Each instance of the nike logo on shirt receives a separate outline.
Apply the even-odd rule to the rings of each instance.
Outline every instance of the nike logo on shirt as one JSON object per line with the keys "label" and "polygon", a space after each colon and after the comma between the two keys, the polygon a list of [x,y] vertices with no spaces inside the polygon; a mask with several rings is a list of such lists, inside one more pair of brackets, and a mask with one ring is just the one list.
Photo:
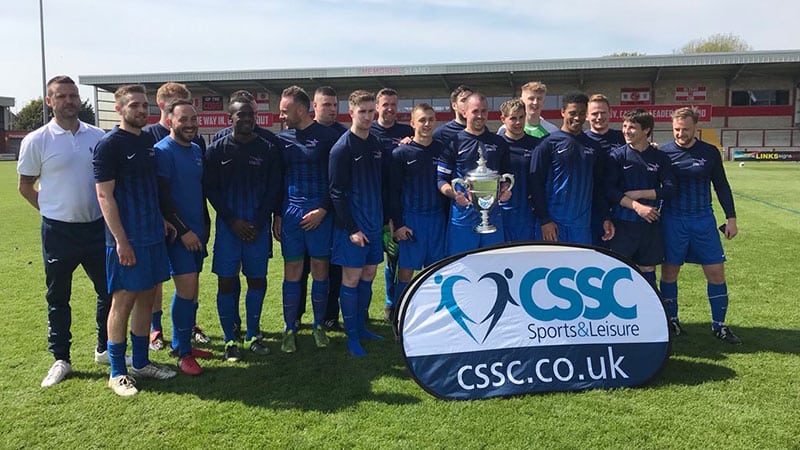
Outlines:
{"label": "nike logo on shirt", "polygon": [[561,149],[556,151],[558,152],[556,153],[560,154],[565,152],[569,149]]}
{"label": "nike logo on shirt", "polygon": [[626,165],[624,166],[623,167],[624,171],[625,170],[629,169],[633,167],[633,165]]}
{"label": "nike logo on shirt", "polygon": [[416,162],[417,162],[416,158],[415,160],[409,161],[406,162],[407,165],[410,165]]}
{"label": "nike logo on shirt", "polygon": [[355,163],[356,162],[360,160],[364,157],[363,156],[362,154],[361,156],[359,156],[355,158],[354,159]]}
{"label": "nike logo on shirt", "polygon": [[126,157],[129,161],[130,160],[134,158],[136,154],[132,154],[130,155],[126,155]]}
{"label": "nike logo on shirt", "polygon": [[58,258],[52,258],[47,260],[47,262],[50,264],[60,261],[59,260]]}
{"label": "nike logo on shirt", "polygon": [[227,160],[224,160],[220,162],[222,163],[220,164],[225,165],[231,162],[233,160],[231,159]]}

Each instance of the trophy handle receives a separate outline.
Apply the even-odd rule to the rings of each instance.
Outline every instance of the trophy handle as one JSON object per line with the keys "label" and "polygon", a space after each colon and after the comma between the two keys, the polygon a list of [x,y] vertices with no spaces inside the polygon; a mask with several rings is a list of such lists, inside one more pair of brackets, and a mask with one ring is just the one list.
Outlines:
{"label": "trophy handle", "polygon": [[511,191],[515,183],[515,176],[509,173],[506,173],[500,176],[500,182],[506,181],[509,183],[508,190]]}

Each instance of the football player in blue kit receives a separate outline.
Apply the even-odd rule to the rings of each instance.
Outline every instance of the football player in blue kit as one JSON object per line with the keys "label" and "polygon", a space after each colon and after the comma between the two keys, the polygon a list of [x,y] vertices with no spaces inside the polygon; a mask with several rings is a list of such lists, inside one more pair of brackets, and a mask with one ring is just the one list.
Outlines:
{"label": "football player in blue kit", "polygon": [[660,205],[672,198],[676,190],[675,180],[671,170],[671,162],[666,154],[652,146],[648,140],[654,126],[653,116],[640,108],[624,113],[623,132],[627,144],[613,149],[606,159],[604,174],[604,179],[607,198],[612,207],[612,219],[615,229],[614,237],[607,243],[611,250],[628,258],[637,264],[644,277],[655,289],[656,285],[655,266],[662,262],[664,253],[664,245],[659,223]]}
{"label": "football player in blue kit", "polygon": [[399,146],[401,141],[414,135],[414,129],[406,124],[402,124],[397,121],[398,99],[398,93],[392,88],[383,88],[376,95],[376,101],[377,119],[373,121],[370,132],[379,139],[383,149],[383,197],[382,202],[385,206],[384,213],[384,226],[382,240],[386,257],[384,274],[385,288],[385,299],[384,320],[390,321],[391,307],[395,295],[394,291],[397,275],[398,244],[394,241],[389,225],[389,217],[388,213],[392,151]]}
{"label": "football player in blue kit", "polygon": [[669,156],[678,184],[677,196],[665,205],[662,217],[662,222],[666,251],[661,273],[660,288],[666,304],[673,334],[680,334],[681,330],[678,314],[678,277],[681,265],[685,262],[700,264],[707,280],[707,292],[711,310],[713,334],[722,341],[732,344],[742,344],[741,339],[733,333],[725,323],[728,304],[728,293],[724,270],[725,257],[712,208],[711,186],[713,186],[727,221],[719,228],[727,239],[733,239],[738,233],[733,196],[725,173],[720,154],[717,148],[696,138],[697,123],[699,119],[697,112],[689,108],[682,108],[675,111],[672,116],[674,141],[660,147]]}
{"label": "football player in blue kit", "polygon": [[176,229],[175,239],[167,241],[167,252],[169,257],[171,274],[175,285],[171,306],[172,332],[172,353],[178,357],[178,368],[187,375],[198,375],[203,372],[195,358],[210,358],[212,353],[204,350],[192,348],[191,340],[196,317],[199,286],[199,274],[202,270],[203,260],[207,255],[206,249],[209,233],[205,198],[202,183],[204,155],[200,147],[193,140],[197,134],[197,114],[191,102],[179,99],[171,102],[165,107],[168,117],[168,123],[171,129],[170,135],[155,144],[160,205],[163,217]]}
{"label": "football player in blue kit", "polygon": [[282,92],[279,106],[281,118],[287,128],[278,134],[283,143],[283,162],[285,177],[285,195],[282,208],[282,216],[276,216],[273,225],[273,234],[280,243],[284,262],[283,307],[285,330],[281,346],[282,352],[291,353],[296,352],[296,339],[299,304],[305,301],[301,287],[304,255],[310,256],[310,271],[313,279],[311,293],[313,316],[312,333],[317,347],[327,347],[329,341],[323,326],[327,306],[329,290],[328,270],[331,251],[332,224],[331,203],[329,193],[328,168],[330,149],[340,136],[335,131],[314,121],[309,114],[310,98],[304,90],[297,86],[290,86]]}
{"label": "football player in blue kit", "polygon": [[349,96],[349,113],[352,119],[351,128],[343,134],[331,150],[329,167],[330,195],[336,216],[333,239],[333,263],[342,265],[342,285],[340,293],[341,308],[347,340],[348,351],[354,356],[367,356],[361,344],[360,339],[378,339],[382,338],[366,329],[366,322],[372,294],[372,286],[378,265],[383,259],[382,239],[383,218],[382,195],[382,146],[376,137],[370,134],[370,129],[375,113],[375,98],[373,94],[359,89]]}
{"label": "football player in blue kit", "polygon": [[471,87],[464,85],[460,85],[451,92],[450,98],[451,106],[453,111],[454,117],[451,121],[445,123],[437,127],[434,131],[433,138],[438,141],[444,146],[447,146],[454,135],[465,128],[466,124],[465,113],[466,100],[473,92]]}
{"label": "football player in blue kit", "polygon": [[[315,91],[312,103],[312,107],[314,111],[314,121],[331,129],[340,136],[349,129],[341,123],[337,121],[339,104],[336,91],[330,86],[320,86]],[[329,293],[324,325],[327,331],[344,331],[339,322],[339,293],[341,289],[342,267],[332,262],[329,266]],[[310,266],[304,269],[303,280],[307,282],[307,278]],[[301,302],[300,316],[304,311],[305,302]],[[304,289],[302,298],[306,297]]]}
{"label": "football player in blue kit", "polygon": [[[488,102],[483,94],[476,92],[469,95],[466,102],[465,110],[466,128],[457,133],[444,148],[437,169],[438,186],[441,193],[451,200],[450,219],[447,231],[447,254],[451,255],[462,252],[504,242],[504,234],[502,216],[499,208],[495,207],[490,214],[490,222],[497,227],[497,231],[490,233],[478,233],[474,229],[481,221],[479,213],[468,199],[469,194],[460,186],[454,189],[450,182],[455,178],[466,179],[469,172],[477,167],[480,148],[488,168],[502,174],[510,172],[510,156],[506,141],[496,134],[489,131],[485,124],[488,119]],[[507,184],[503,183],[497,202],[507,202],[512,198]]]}
{"label": "football player in blue kit", "polygon": [[241,96],[230,99],[229,110],[233,129],[232,133],[212,143],[207,151],[204,175],[204,187],[209,201],[216,212],[216,225],[212,270],[218,277],[217,307],[225,340],[225,360],[233,362],[241,360],[236,325],[239,316],[239,278],[240,268],[247,281],[245,301],[247,333],[245,339],[246,348],[259,356],[269,352],[261,337],[260,320],[267,284],[268,259],[272,256],[271,214],[279,214],[283,191],[280,141],[277,146],[254,133],[256,111],[247,97]]}
{"label": "football player in blue kit", "polygon": [[[601,156],[598,161],[603,161],[613,148],[627,144],[625,138],[620,130],[610,128],[609,123],[611,111],[609,102],[606,96],[602,94],[594,94],[589,97],[587,119],[590,127],[583,132],[590,138],[598,143],[601,151]],[[591,219],[592,240],[594,245],[604,247],[608,245],[601,238],[604,233],[602,224],[604,218],[608,216],[608,212],[604,212],[593,209]],[[600,162],[601,166],[605,168],[605,162]],[[616,203],[612,203],[609,207],[613,207]]]}
{"label": "football player in blue kit", "polygon": [[177,373],[170,368],[150,362],[148,355],[148,341],[152,309],[154,286],[169,279],[169,266],[165,243],[165,230],[163,218],[159,208],[154,143],[151,135],[141,132],[147,121],[148,104],[144,85],[125,85],[115,90],[115,109],[121,117],[120,123],[104,136],[95,148],[93,161],[98,201],[107,226],[106,250],[108,289],[112,294],[112,303],[108,318],[108,352],[111,369],[109,387],[119,396],[130,396],[138,393],[135,379],[128,375],[125,358],[127,325],[130,318],[132,350],[131,375],[141,378],[164,379],[174,377]]}
{"label": "football player in blue kit", "polygon": [[499,205],[501,209],[506,242],[533,240],[535,236],[534,231],[536,225],[528,192],[528,176],[532,151],[541,140],[525,133],[526,108],[524,103],[519,99],[512,99],[504,102],[500,107],[504,131],[501,136],[506,142],[509,148],[512,173],[515,178],[514,194],[509,202],[504,202]]}
{"label": "football player in blue kit", "polygon": [[445,241],[447,201],[438,190],[437,179],[438,159],[444,147],[432,138],[435,121],[435,111],[428,103],[419,103],[412,110],[411,123],[414,133],[412,142],[400,146],[392,151],[390,192],[388,209],[395,239],[399,242],[397,282],[391,304],[387,303],[389,320],[393,321],[400,296],[410,282],[415,270],[419,270],[445,257]]}
{"label": "football player in blue kit", "polygon": [[[160,112],[160,117],[158,122],[146,126],[141,130],[152,135],[156,144],[171,133],[167,109],[168,105],[175,100],[191,101],[191,93],[184,84],[172,82],[166,82],[159,87],[156,94],[156,99]],[[151,320],[150,350],[160,350],[165,347],[162,329],[162,310],[163,294],[162,285],[158,284],[155,289],[152,322]],[[199,326],[193,323],[192,338],[199,343],[207,343],[211,340]],[[206,142],[196,131],[191,141],[199,146],[204,155],[206,150]],[[207,209],[204,205],[205,220],[209,221]],[[195,301],[193,307],[198,308],[199,303]]]}
{"label": "football player in blue kit", "polygon": [[[562,127],[548,136],[534,149],[531,161],[530,177],[531,194],[534,205],[534,212],[540,225],[540,238],[546,241],[558,241],[592,245],[590,219],[592,208],[608,212],[608,205],[602,190],[602,180],[597,176],[602,170],[597,160],[600,150],[598,144],[587,137],[583,132],[588,106],[588,97],[581,93],[571,93],[562,98]],[[606,217],[603,221],[604,234],[601,239],[606,242],[613,237],[614,231],[613,223]]]}

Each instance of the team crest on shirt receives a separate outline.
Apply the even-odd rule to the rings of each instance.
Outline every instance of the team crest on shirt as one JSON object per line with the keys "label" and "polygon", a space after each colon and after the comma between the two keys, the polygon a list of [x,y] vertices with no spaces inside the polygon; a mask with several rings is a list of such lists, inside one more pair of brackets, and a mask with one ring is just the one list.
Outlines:
{"label": "team crest on shirt", "polygon": [[381,159],[382,157],[382,151],[378,150],[373,152],[374,159]]}
{"label": "team crest on shirt", "polygon": [[493,144],[484,144],[483,146],[485,151],[488,152],[493,152],[497,151],[497,145]]}
{"label": "team crest on shirt", "polygon": [[249,165],[256,166],[261,166],[263,163],[263,158],[255,156],[249,156],[248,163]]}
{"label": "team crest on shirt", "polygon": [[587,155],[593,155],[595,151],[594,148],[588,147],[584,147],[584,154]]}
{"label": "team crest on shirt", "polygon": [[699,158],[701,159],[693,159],[692,167],[704,167],[706,160],[703,158]]}
{"label": "team crest on shirt", "polygon": [[316,139],[310,139],[305,142],[305,146],[308,148],[315,148],[317,145],[319,141]]}
{"label": "team crest on shirt", "polygon": [[155,157],[155,149],[151,147],[147,149],[149,158],[150,157]]}
{"label": "team crest on shirt", "polygon": [[656,172],[659,170],[660,166],[658,163],[650,164],[648,162],[647,167],[647,171],[650,172]]}

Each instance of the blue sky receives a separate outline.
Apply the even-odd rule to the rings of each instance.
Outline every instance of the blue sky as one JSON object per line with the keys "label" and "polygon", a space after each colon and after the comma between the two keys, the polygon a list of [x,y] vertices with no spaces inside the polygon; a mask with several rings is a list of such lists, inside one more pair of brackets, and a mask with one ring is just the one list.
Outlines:
{"label": "blue sky", "polygon": [[[47,79],[57,74],[90,75],[188,71],[378,65],[596,57],[622,51],[669,55],[691,40],[717,33],[737,33],[756,50],[800,49],[800,33],[796,33],[800,2],[721,0],[662,2],[618,0],[566,2],[555,0],[509,2],[505,0],[317,0],[250,0],[136,1],[44,0],[44,9]],[[0,6],[0,53],[4,60],[0,68],[0,96],[16,97],[17,110],[41,94],[41,67],[38,0],[4,0]],[[88,97],[91,90],[82,86],[81,94]]]}

